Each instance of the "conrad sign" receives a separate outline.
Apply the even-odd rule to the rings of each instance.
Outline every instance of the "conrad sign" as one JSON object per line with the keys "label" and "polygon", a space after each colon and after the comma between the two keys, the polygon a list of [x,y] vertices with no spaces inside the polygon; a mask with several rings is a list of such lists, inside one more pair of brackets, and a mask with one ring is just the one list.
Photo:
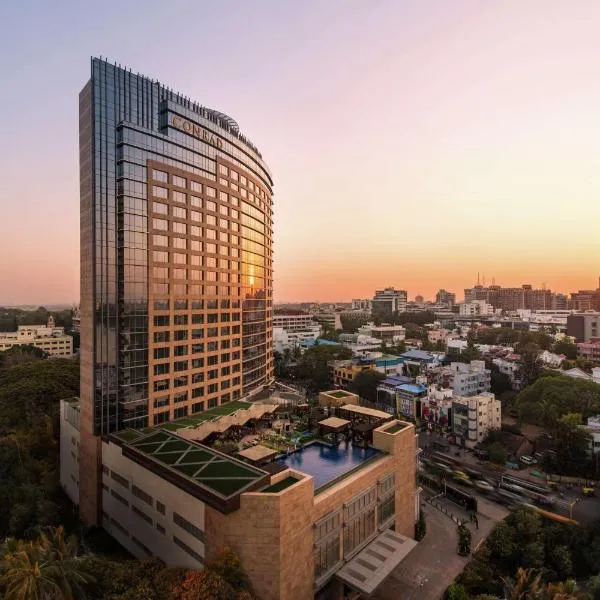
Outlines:
{"label": "conrad sign", "polygon": [[210,132],[204,129],[198,125],[177,115],[172,115],[171,124],[176,128],[222,150],[223,144],[222,139],[214,135]]}

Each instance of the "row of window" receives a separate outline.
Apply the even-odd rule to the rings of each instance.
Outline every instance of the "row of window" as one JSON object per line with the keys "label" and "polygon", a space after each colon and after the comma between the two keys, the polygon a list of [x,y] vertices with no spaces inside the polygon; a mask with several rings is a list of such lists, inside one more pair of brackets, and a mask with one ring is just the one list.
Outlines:
{"label": "row of window", "polygon": [[[238,223],[234,221],[230,222],[226,219],[217,219],[217,215],[230,218],[235,220],[239,219],[239,210],[207,200],[203,202],[199,199],[197,204],[195,201],[192,205],[193,208],[202,208],[216,214],[199,213],[199,211],[176,205],[171,205],[156,200],[152,202],[152,211],[158,215],[169,216],[179,219],[194,221],[211,225],[218,225],[224,229],[230,229],[234,225],[237,232]],[[258,213],[262,218],[262,213]]]}
{"label": "row of window", "polygon": [[[233,339],[223,339],[219,341],[209,341],[205,343],[194,343],[189,346],[181,345],[179,357],[189,353],[193,355],[202,354],[206,352],[216,352],[220,350],[227,350],[231,348],[237,348],[242,345],[238,337]],[[154,340],[156,343],[169,342],[169,338],[175,341],[186,341],[188,338],[188,330],[179,330],[174,332],[166,331],[154,332]],[[200,368],[201,363],[192,363],[192,368]],[[239,351],[235,351],[231,354],[236,355]]]}
{"label": "row of window", "polygon": [[[194,375],[191,377],[186,375],[184,376],[175,376],[171,378],[155,380],[153,383],[153,392],[158,393],[168,391],[172,385],[173,389],[184,387],[188,387],[188,385],[193,385],[192,379]],[[206,394],[210,395],[222,391],[229,389],[231,387],[235,387],[240,385],[241,381],[240,377],[233,377],[232,379],[220,381],[219,383],[211,383],[206,386]],[[191,390],[191,394],[192,398],[204,397],[205,393],[205,386],[199,386]],[[177,402],[187,401],[187,392],[181,392],[182,395]],[[204,378],[203,374],[198,374]]]}
{"label": "row of window", "polygon": [[[208,254],[217,254],[221,256],[227,256],[231,258],[239,258],[240,254],[239,249],[231,246],[219,246],[215,243],[211,242],[202,242],[198,240],[176,237],[171,237],[169,242],[169,236],[162,234],[154,234],[152,237],[152,242],[155,247],[162,248],[171,248],[175,250],[189,250],[193,252],[204,252]],[[193,225],[190,229],[190,235],[194,235],[201,236],[201,228],[192,232]],[[179,258],[173,254],[171,258],[172,262],[179,262]],[[237,269],[234,265],[229,267],[239,271],[239,263],[237,263]],[[246,240],[243,239],[242,247],[246,246]],[[264,248],[261,253],[264,254]],[[247,243],[254,243],[249,241]]]}
{"label": "row of window", "polygon": [[[183,222],[154,217],[152,220],[152,227],[154,231],[170,231],[175,234],[180,235],[187,235],[189,231],[189,236],[200,238],[202,237],[208,240],[217,240],[222,243],[229,244],[236,246],[240,245],[240,239],[238,235],[230,234],[228,232],[215,230],[208,227],[202,227],[188,224]],[[175,240],[172,244],[176,247],[184,247],[179,239],[176,246]],[[237,224],[234,230],[237,231]]]}
{"label": "row of window", "polygon": [[[200,401],[192,404],[174,408],[173,413],[173,419],[177,419],[185,417],[190,414],[197,414],[206,410],[205,405],[205,401]],[[238,400],[241,396],[241,390],[237,389],[227,393],[223,394],[219,397],[211,398],[207,400],[207,408],[210,409],[233,400]],[[153,422],[155,426],[170,421],[170,411],[166,410],[153,415]],[[166,397],[160,398],[164,404]]]}
{"label": "row of window", "polygon": [[[198,372],[191,375],[191,380],[192,384],[199,383],[203,383],[205,379],[205,374],[208,381],[216,379],[219,377],[219,369],[206,370],[206,374],[203,372]],[[157,376],[169,374],[171,371],[170,367],[171,363],[160,363],[153,365],[154,376]],[[178,373],[188,371],[190,368],[190,362],[186,360],[181,361],[176,361],[172,363],[173,367],[173,372]],[[238,363],[231,365],[222,366],[220,370],[220,376],[227,376],[233,373],[239,372],[241,368],[239,363]]]}
{"label": "row of window", "polygon": [[[232,296],[241,297],[243,288],[226,285],[209,285],[174,283],[175,284],[155,282],[152,285],[153,294],[157,296],[167,296],[171,294],[177,296],[187,295],[192,296]],[[256,289],[251,287],[247,289]]]}
{"label": "row of window", "polygon": [[[188,269],[181,267],[172,267],[154,266],[152,272],[153,279],[159,281],[173,279],[187,281],[195,281],[216,282],[238,284],[240,283],[240,275],[237,273],[219,272],[213,271]],[[195,262],[201,263],[202,256],[191,255],[189,259],[198,259],[195,261],[191,261],[192,265]]]}

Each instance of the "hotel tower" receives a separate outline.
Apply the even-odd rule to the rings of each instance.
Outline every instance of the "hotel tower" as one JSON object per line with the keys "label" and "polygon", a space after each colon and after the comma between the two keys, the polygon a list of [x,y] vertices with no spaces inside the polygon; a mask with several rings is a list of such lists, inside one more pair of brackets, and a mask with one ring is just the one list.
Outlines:
{"label": "hotel tower", "polygon": [[260,390],[272,380],[272,176],[257,147],[241,133],[238,124],[226,114],[204,107],[152,79],[93,57],[90,78],[79,95],[81,259],[81,418],[80,486],[82,519],[89,524],[99,524],[100,508],[98,499],[101,482],[100,436],[127,428],[138,429],[189,416],[234,400],[243,399]]}

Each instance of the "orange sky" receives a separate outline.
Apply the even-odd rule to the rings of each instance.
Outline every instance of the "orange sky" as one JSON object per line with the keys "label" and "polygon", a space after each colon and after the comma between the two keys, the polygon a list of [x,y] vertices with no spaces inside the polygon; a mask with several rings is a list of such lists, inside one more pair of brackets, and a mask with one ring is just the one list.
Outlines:
{"label": "orange sky", "polygon": [[[189,7],[187,19],[177,21],[178,34],[159,44],[147,33],[164,27],[163,4],[142,12],[135,6],[108,0],[106,10],[95,15],[96,28],[86,27],[90,8],[85,5],[49,5],[33,12],[15,2],[9,6],[3,22],[11,25],[0,39],[0,55],[11,59],[0,63],[0,75],[9,93],[0,96],[0,112],[6,116],[0,141],[1,215],[0,304],[77,301],[79,293],[79,233],[77,93],[89,75],[89,56],[103,54],[153,77],[196,100],[232,115],[260,150],[273,171],[275,183],[275,299],[281,301],[315,300],[330,301],[372,296],[374,289],[389,285],[431,298],[439,286],[457,292],[475,283],[478,271],[505,287],[527,283],[566,292],[596,286],[600,268],[600,35],[600,3],[595,1],[523,0],[434,0],[423,2],[345,0],[343,11],[335,0],[296,2],[226,3]],[[135,23],[123,37],[121,22]],[[214,51],[227,38],[228,52]],[[198,22],[210,25],[198,36]]]}

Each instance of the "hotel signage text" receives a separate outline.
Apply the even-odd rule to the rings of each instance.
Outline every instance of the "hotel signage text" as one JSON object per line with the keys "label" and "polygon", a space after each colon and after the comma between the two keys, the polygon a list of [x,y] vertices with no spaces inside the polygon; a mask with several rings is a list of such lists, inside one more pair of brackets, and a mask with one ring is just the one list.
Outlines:
{"label": "hotel signage text", "polygon": [[217,148],[222,149],[223,145],[222,139],[214,135],[200,126],[177,115],[172,116],[171,123],[174,127],[207,143]]}

